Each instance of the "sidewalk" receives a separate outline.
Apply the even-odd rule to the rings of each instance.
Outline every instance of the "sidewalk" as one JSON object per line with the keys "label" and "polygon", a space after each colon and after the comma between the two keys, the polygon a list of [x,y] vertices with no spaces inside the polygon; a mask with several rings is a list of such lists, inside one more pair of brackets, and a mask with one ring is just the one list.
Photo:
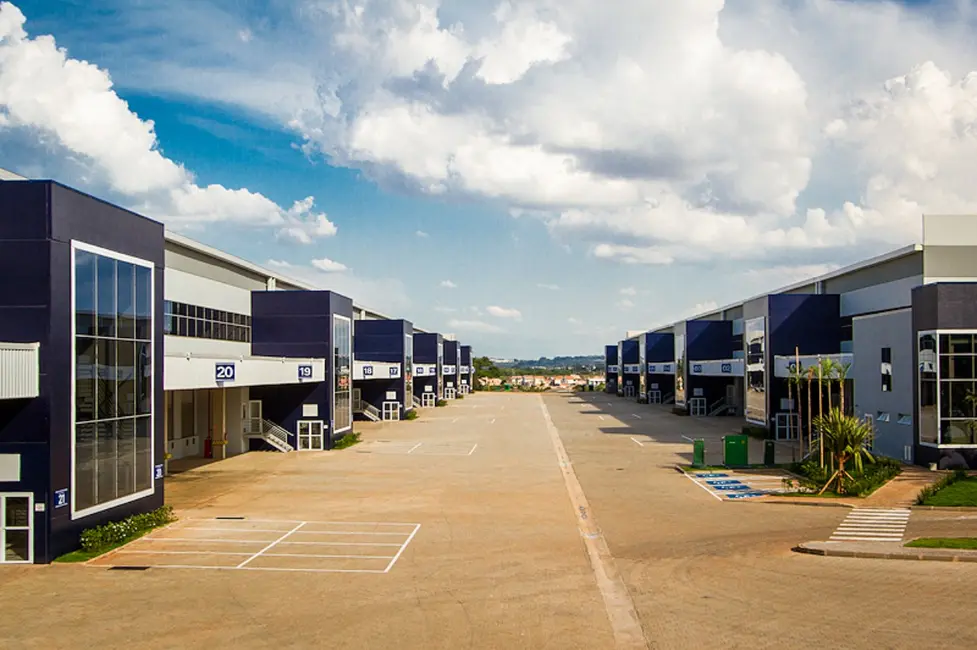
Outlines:
{"label": "sidewalk", "polygon": [[977,562],[977,551],[971,550],[924,548],[908,548],[903,546],[904,542],[806,542],[792,549],[794,552],[821,556],[872,559],[960,562]]}

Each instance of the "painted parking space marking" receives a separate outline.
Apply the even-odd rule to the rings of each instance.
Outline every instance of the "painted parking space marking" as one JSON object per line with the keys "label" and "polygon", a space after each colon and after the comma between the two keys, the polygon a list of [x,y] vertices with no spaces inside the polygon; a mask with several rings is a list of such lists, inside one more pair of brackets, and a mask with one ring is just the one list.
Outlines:
{"label": "painted parking space marking", "polygon": [[853,508],[831,536],[829,542],[871,541],[875,542],[882,541],[902,542],[912,511],[907,508],[875,509],[871,508]]}
{"label": "painted parking space marking", "polygon": [[641,447],[644,447],[644,444],[640,441],[634,437],[630,437],[631,440]]}
{"label": "painted parking space marking", "polygon": [[233,521],[212,519],[188,519],[158,530],[91,562],[91,566],[107,568],[131,566],[167,568],[302,572],[311,573],[389,573],[420,530],[421,524],[386,522],[344,522],[273,520],[269,519],[251,520],[245,518]]}
{"label": "painted parking space marking", "polygon": [[692,472],[684,473],[687,477],[718,500],[736,500],[761,498],[771,494],[785,491],[783,480],[789,477],[785,474],[751,474],[730,470],[723,472]]}
{"label": "painted parking space marking", "polygon": [[357,446],[356,452],[363,454],[408,455],[413,457],[428,456],[472,456],[479,445],[470,441],[451,441],[445,442],[417,441],[413,440],[407,441],[393,441],[377,440],[367,442]]}

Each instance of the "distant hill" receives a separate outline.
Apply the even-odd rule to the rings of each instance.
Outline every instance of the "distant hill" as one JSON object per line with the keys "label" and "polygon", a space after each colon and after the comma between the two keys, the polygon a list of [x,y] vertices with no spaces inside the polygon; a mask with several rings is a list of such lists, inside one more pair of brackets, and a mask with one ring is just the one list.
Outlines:
{"label": "distant hill", "polygon": [[533,360],[524,360],[518,359],[496,364],[500,367],[525,369],[540,368],[569,368],[603,366],[604,362],[604,357],[600,355],[585,355],[581,356],[559,356],[551,358],[543,357]]}

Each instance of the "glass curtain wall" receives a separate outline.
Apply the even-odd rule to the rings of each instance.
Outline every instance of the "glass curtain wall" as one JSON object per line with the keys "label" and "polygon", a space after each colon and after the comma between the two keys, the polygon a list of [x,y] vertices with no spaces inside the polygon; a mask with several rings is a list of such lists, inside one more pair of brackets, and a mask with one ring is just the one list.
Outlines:
{"label": "glass curtain wall", "polygon": [[754,424],[766,426],[765,339],[765,319],[761,317],[745,321],[743,338],[746,349],[746,398],[745,419]]}
{"label": "glass curtain wall", "polygon": [[403,372],[405,385],[405,401],[404,403],[405,409],[409,410],[413,408],[413,335],[405,335],[405,363]]}
{"label": "glass curtain wall", "polygon": [[139,493],[152,491],[152,397],[153,268],[76,248],[73,267],[75,294],[74,380],[75,400],[74,425],[74,475],[73,510],[77,513],[118,501]]}
{"label": "glass curtain wall", "polygon": [[646,356],[647,352],[646,347],[646,337],[642,334],[639,340],[639,396],[642,400],[647,398],[647,373]]}
{"label": "glass curtain wall", "polygon": [[676,406],[685,406],[687,401],[686,390],[686,376],[685,372],[686,366],[685,335],[675,334],[674,339],[675,377],[675,385],[674,402]]}
{"label": "glass curtain wall", "polygon": [[920,442],[929,444],[977,446],[977,333],[963,332],[937,333],[919,333],[919,386]]}
{"label": "glass curtain wall", "polygon": [[351,427],[352,423],[351,380],[352,354],[352,321],[345,317],[334,314],[333,319],[334,373],[333,434],[338,434]]}

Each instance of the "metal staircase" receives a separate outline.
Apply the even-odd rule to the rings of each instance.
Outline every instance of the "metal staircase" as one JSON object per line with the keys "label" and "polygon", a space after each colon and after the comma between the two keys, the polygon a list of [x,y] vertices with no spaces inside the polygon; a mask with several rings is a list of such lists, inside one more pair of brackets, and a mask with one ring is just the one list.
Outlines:
{"label": "metal staircase", "polygon": [[721,398],[709,406],[708,416],[727,415],[731,407],[727,403],[725,398]]}
{"label": "metal staircase", "polygon": [[244,434],[246,439],[260,439],[279,451],[284,452],[294,451],[294,447],[288,442],[289,435],[288,431],[276,424],[267,420],[259,418],[250,418],[245,421],[245,430]]}
{"label": "metal staircase", "polygon": [[377,422],[381,421],[381,413],[375,406],[361,399],[354,402],[354,413],[360,414],[372,421]]}
{"label": "metal staircase", "polygon": [[672,393],[668,393],[662,401],[662,404],[674,404],[674,394]]}
{"label": "metal staircase", "polygon": [[420,408],[422,407],[422,403],[420,399],[415,395],[412,396],[412,401],[414,408]]}

